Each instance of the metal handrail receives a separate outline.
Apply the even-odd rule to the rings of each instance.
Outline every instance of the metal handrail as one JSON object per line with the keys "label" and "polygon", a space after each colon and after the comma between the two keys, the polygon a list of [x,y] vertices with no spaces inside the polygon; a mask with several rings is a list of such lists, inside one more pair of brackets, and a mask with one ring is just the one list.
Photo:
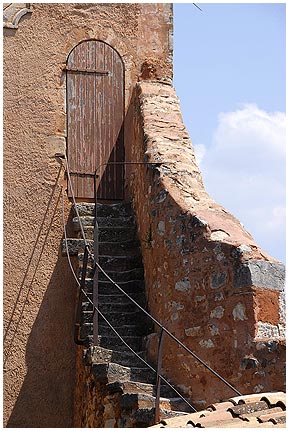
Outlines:
{"label": "metal handrail", "polygon": [[[159,372],[156,370],[149,364],[136,352],[127,344],[123,338],[105,317],[94,303],[88,296],[75,273],[69,254],[67,255],[70,268],[79,289],[79,297],[84,296],[89,303],[93,306],[93,311],[97,311],[97,312],[104,320],[112,330],[119,338],[130,351],[150,369],[157,374]],[[159,380],[167,384],[195,413],[196,409],[174,388],[172,384],[161,375],[159,375]],[[66,250],[68,250],[68,240],[67,235],[64,218],[64,193],[62,187],[62,214],[64,234],[65,242],[66,246]],[[77,320],[74,337],[76,344],[80,345],[84,345],[89,347],[85,341],[78,338],[78,334],[80,325]],[[85,274],[84,269],[82,269],[81,279]],[[81,306],[81,303],[79,299],[78,306]],[[159,399],[158,404],[159,406]],[[157,400],[156,403],[157,406]]]}
{"label": "metal handrail", "polygon": [[[124,161],[108,162],[99,164],[96,168],[94,174],[94,237],[94,264],[95,264],[93,276],[93,297],[94,303],[98,304],[98,283],[99,249],[99,226],[97,220],[97,203],[98,199],[97,194],[97,180],[99,177],[99,171],[103,166],[114,165],[122,165],[120,166],[129,165],[161,165],[161,162],[142,162]],[[98,344],[98,320],[97,313],[94,313],[93,320],[93,338],[94,344]],[[162,162],[165,163],[171,163],[169,162]]]}
{"label": "metal handrail", "polygon": [[[158,353],[158,357],[161,357],[162,340],[164,332],[197,361],[201,364],[216,377],[224,383],[228,387],[239,396],[243,395],[227,381],[208,365],[197,355],[186,346],[147,311],[142,307],[113,280],[110,277],[100,265],[98,261],[98,253],[96,258],[91,252],[88,244],[85,235],[81,219],[77,207],[75,198],[72,187],[67,158],[65,156],[68,180],[75,209],[84,243],[89,255],[94,258],[93,273],[98,272],[99,269],[107,279],[121,292],[131,301],[160,328],[161,332],[160,331],[161,338],[159,342]],[[98,166],[95,172],[95,178],[94,183],[95,189],[94,193],[95,199],[95,231],[97,231],[96,235],[98,238],[99,227],[96,218],[97,214],[96,210],[97,204],[97,196],[96,181],[98,177],[97,171],[104,165],[113,164],[124,164],[147,165],[160,165],[169,163],[167,162],[109,162],[107,163],[103,163]],[[157,381],[157,392],[155,412],[155,418],[159,419],[159,407],[160,395],[159,390],[160,380],[166,381],[164,377],[160,373],[160,369],[157,369],[156,373]],[[99,314],[103,317],[103,315],[99,310],[94,301],[91,301],[83,290],[83,293],[92,304],[95,312]],[[138,356],[122,338],[113,327],[109,324],[130,350]],[[182,396],[180,397],[187,402]],[[193,410],[196,410],[191,406]],[[177,391],[173,388],[177,392]]]}

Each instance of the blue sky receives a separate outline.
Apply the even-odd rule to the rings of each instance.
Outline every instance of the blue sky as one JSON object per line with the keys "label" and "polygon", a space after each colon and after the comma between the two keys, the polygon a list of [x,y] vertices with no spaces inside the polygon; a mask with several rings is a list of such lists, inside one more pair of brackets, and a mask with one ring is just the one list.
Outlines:
{"label": "blue sky", "polygon": [[191,3],[174,3],[174,85],[180,98],[184,122],[190,134],[206,188],[212,197],[239,218],[261,247],[274,257],[285,262],[285,109],[286,105],[285,82],[285,4],[245,3],[210,4],[196,3],[201,7],[202,13]]}

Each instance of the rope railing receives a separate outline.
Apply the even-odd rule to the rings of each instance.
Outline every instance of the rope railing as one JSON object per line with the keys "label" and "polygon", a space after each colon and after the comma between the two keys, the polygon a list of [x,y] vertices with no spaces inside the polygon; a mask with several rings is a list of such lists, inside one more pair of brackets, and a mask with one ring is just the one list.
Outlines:
{"label": "rope railing", "polygon": [[[198,362],[202,365],[217,378],[221,381],[235,393],[239,396],[243,395],[240,392],[196,354],[185,345],[167,329],[146,310],[142,307],[126,292],[111,278],[101,266],[98,261],[98,257],[90,250],[89,244],[87,241],[79,212],[77,206],[70,175],[68,161],[65,155],[66,170],[71,194],[76,214],[79,224],[87,256],[86,258],[90,257],[94,260],[93,271],[93,275],[99,270],[105,277],[111,283],[134,304],[140,310],[160,328],[157,370],[155,370],[128,345],[103,315],[96,304],[95,297],[93,297],[93,301],[87,296],[81,283],[77,280],[80,291],[93,306],[93,310],[102,317],[116,334],[129,349],[151,369],[156,373],[157,378],[156,393],[157,391],[155,414],[155,419],[156,423],[159,422],[160,416],[160,410],[159,405],[160,399],[160,384],[161,380],[164,381],[196,412],[196,409],[188,403],[186,399],[160,374],[161,366],[161,352],[163,341],[163,335],[166,334]],[[96,205],[97,206],[96,180],[98,176],[97,172],[102,166],[110,164],[123,164],[146,165],[159,165],[167,163],[165,162],[107,162],[99,165],[95,172],[95,178],[94,182],[95,186],[95,230],[97,233],[96,238],[98,243],[98,235],[99,227],[96,219],[97,215]],[[70,263],[70,269],[74,272],[71,262]],[[67,237],[65,233],[66,248],[67,246]],[[94,342],[96,343],[98,337],[94,337]],[[82,266],[85,267],[85,259]],[[77,278],[75,272],[73,277]],[[70,260],[68,251],[67,253],[69,260]],[[63,223],[65,230],[64,218]]]}

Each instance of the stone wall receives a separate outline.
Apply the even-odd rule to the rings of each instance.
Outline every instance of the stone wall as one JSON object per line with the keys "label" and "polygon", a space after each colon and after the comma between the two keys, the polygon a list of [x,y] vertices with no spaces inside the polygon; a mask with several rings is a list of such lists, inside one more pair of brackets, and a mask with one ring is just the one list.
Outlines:
{"label": "stone wall", "polygon": [[[123,389],[125,385],[123,378],[116,365],[115,369],[112,365],[109,377],[107,370],[108,363],[103,363],[103,370],[96,369],[97,365],[94,358],[93,348],[86,350],[79,348],[77,358],[77,367],[79,371],[76,384],[75,411],[73,428],[138,428],[133,420],[133,416],[138,409],[138,404],[134,398],[135,393],[129,394],[125,401],[122,397]],[[97,356],[97,362],[99,367],[99,361]],[[146,404],[145,400],[141,403]],[[132,400],[129,398],[132,394]]]}
{"label": "stone wall", "polygon": [[[153,166],[130,168],[130,185],[137,217],[141,241],[150,311],[161,323],[242,393],[249,393],[274,390],[284,390],[285,379],[284,314],[284,266],[259,248],[252,237],[232,215],[211,199],[204,189],[200,173],[195,161],[193,148],[186,130],[183,124],[178,100],[171,86],[153,82],[137,83],[136,95],[128,114],[131,126],[127,131],[135,143],[127,157],[132,160],[160,163]],[[164,344],[164,372],[199,408],[211,402],[233,396],[233,392],[209,373],[198,363],[166,338]],[[157,334],[149,336],[148,347],[152,358],[156,358]]]}
{"label": "stone wall", "polygon": [[[61,185],[66,189],[67,184],[63,171],[55,158],[55,153],[66,153],[66,108],[65,104],[66,82],[65,66],[67,57],[74,46],[85,39],[99,39],[109,44],[119,52],[124,62],[125,70],[125,100],[128,107],[135,81],[152,77],[169,82],[172,76],[171,17],[172,13],[170,4],[98,4],[36,3],[31,5],[28,14],[25,4],[19,4],[9,14],[9,4],[5,4],[4,48],[3,52],[4,70],[4,285],[4,426],[15,427],[71,427],[73,419],[73,398],[76,368],[73,335],[75,296],[76,286],[69,269],[66,257],[61,256],[62,220]],[[71,204],[65,197],[65,219],[71,229],[69,216]]]}

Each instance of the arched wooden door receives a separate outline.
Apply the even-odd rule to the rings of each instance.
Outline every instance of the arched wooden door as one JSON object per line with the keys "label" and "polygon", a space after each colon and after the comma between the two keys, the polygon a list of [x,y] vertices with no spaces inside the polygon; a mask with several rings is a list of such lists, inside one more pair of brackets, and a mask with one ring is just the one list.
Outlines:
{"label": "arched wooden door", "polygon": [[[76,198],[81,199],[92,199],[94,195],[94,180],[93,175],[96,169],[100,164],[110,162],[123,161],[124,156],[123,137],[124,102],[124,72],[122,60],[117,52],[110,46],[103,42],[94,40],[88,40],[82,42],[73,49],[69,55],[67,62],[67,153],[73,188]],[[123,165],[110,165],[102,168],[98,171],[99,175],[98,199],[114,200],[123,198]],[[71,197],[71,189],[68,193]]]}

